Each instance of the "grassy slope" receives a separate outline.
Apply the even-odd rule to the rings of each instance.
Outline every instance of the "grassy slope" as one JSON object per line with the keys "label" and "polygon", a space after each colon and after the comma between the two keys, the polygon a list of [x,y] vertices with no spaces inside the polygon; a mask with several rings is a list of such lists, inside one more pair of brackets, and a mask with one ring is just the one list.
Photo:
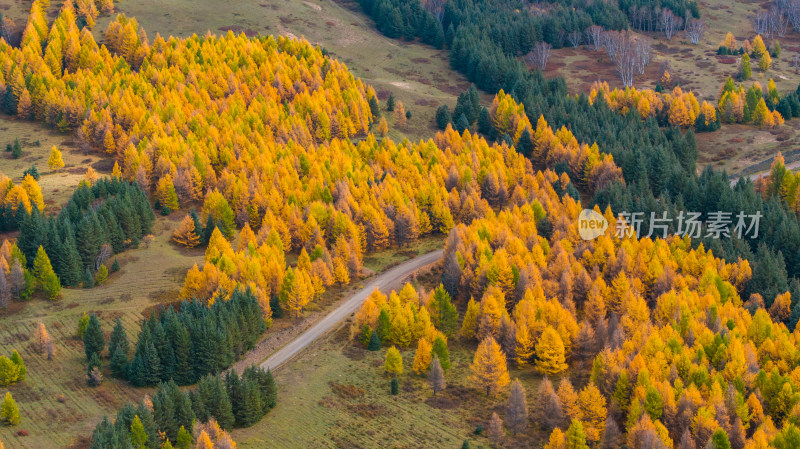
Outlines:
{"label": "grassy slope", "polygon": [[[753,40],[755,34],[748,18],[753,12],[765,9],[759,1],[746,1],[700,0],[701,16],[708,22],[708,29],[698,45],[691,45],[682,32],[667,41],[662,34],[649,34],[643,38],[650,39],[654,52],[654,58],[644,75],[636,77],[635,86],[653,88],[659,80],[661,62],[668,62],[673,80],[678,79],[682,88],[693,90],[700,100],[707,100],[716,104],[719,88],[728,76],[735,76],[738,71],[738,64],[725,64],[716,57],[716,52],[726,33],[732,32],[740,44],[746,39]],[[700,152],[699,163],[725,169],[731,173],[743,171],[747,173],[764,168],[752,166],[766,159],[771,159],[779,151],[785,152],[800,143],[800,120],[792,120],[779,130],[763,131],[750,126],[724,125],[723,131],[697,135]],[[571,92],[587,92],[594,80],[606,81],[613,87],[622,87],[619,78],[605,53],[594,52],[585,47],[575,50],[570,47],[552,51],[546,72],[550,76],[564,76]],[[780,92],[792,91],[797,88],[800,76],[789,66],[793,55],[800,51],[800,35],[791,29],[780,41],[782,52],[779,58],[774,58],[771,70],[763,75],[757,68],[757,61],[753,61],[753,79],[745,83],[748,88],[754,81],[759,81],[765,89],[769,78],[773,78]],[[770,45],[772,40],[766,39],[765,43]]]}
{"label": "grassy slope", "polygon": [[[88,167],[92,166],[100,173],[109,173],[114,164],[96,154],[85,154],[78,149],[71,135],[65,135],[46,128],[36,123],[23,121],[0,114],[0,171],[11,178],[17,183],[21,182],[23,172],[35,164],[41,176],[38,182],[41,188],[47,208],[59,207],[69,199],[74,189],[83,178]],[[60,149],[65,167],[54,173],[48,167],[47,162],[53,145]],[[4,151],[7,143],[13,143],[15,139],[19,139],[23,149],[23,155],[18,159],[11,159],[11,153]]]}
{"label": "grassy slope", "polygon": [[[158,303],[172,301],[176,297],[185,272],[193,262],[202,262],[202,251],[181,252],[168,242],[171,231],[180,217],[176,214],[168,218],[159,218],[154,227],[155,242],[149,247],[128,251],[118,256],[121,266],[120,272],[113,274],[105,284],[90,290],[76,289],[65,289],[61,300],[54,303],[37,297],[27,303],[14,302],[7,312],[0,311],[0,354],[9,354],[16,348],[26,361],[29,370],[27,380],[9,388],[19,404],[22,420],[21,424],[15,428],[0,427],[0,438],[8,447],[21,448],[64,447],[90,435],[95,424],[106,414],[113,414],[118,407],[128,400],[138,400],[146,390],[137,390],[111,378],[106,367],[106,381],[97,389],[88,388],[85,383],[85,368],[82,342],[74,337],[78,319],[84,311],[98,314],[108,335],[117,317],[122,317],[130,340],[135,342],[143,310]],[[30,348],[37,320],[43,320],[57,346],[55,360],[48,361]],[[21,428],[30,431],[30,436],[18,437],[13,434]]]}
{"label": "grassy slope", "polygon": [[[462,344],[454,338],[450,341],[451,369],[446,373],[447,389],[435,399],[425,378],[411,372],[415,348],[402,349],[404,372],[400,377],[400,395],[391,397],[389,390],[389,378],[383,375],[385,348],[379,352],[369,352],[351,340],[351,327],[345,322],[339,329],[313,344],[300,356],[277,370],[275,374],[280,389],[278,406],[252,428],[236,430],[233,435],[240,448],[293,448],[300,447],[333,448],[339,447],[356,448],[388,447],[395,448],[440,447],[459,447],[466,438],[476,447],[489,447],[485,437],[476,437],[472,432],[479,424],[485,428],[492,411],[496,411],[502,416],[507,393],[489,399],[469,387],[469,368],[475,348],[472,343]],[[512,378],[519,377],[527,389],[531,401],[540,381],[540,376],[527,369],[523,371],[512,370]],[[434,269],[415,278],[413,284],[429,289],[438,283],[439,271]],[[534,443],[539,446],[541,435],[532,429],[529,433],[507,441],[510,447]]]}

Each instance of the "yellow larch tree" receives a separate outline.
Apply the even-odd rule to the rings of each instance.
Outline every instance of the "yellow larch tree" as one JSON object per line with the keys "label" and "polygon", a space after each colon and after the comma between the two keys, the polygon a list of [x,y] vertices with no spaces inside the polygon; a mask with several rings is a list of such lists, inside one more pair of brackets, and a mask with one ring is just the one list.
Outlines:
{"label": "yellow larch tree", "polygon": [[604,430],[607,415],[606,404],[606,400],[599,390],[593,383],[589,383],[579,394],[577,399],[577,403],[580,416],[578,417],[583,424],[587,440],[596,443],[599,441]]}
{"label": "yellow larch tree", "polygon": [[464,338],[469,339],[475,338],[479,315],[480,315],[480,305],[471,297],[467,305],[467,309],[465,313],[460,331],[460,335]]}
{"label": "yellow larch tree", "polygon": [[567,366],[563,341],[556,330],[549,325],[544,331],[537,342],[535,348],[535,352],[537,357],[536,366],[541,373],[549,375],[555,374],[565,370]]}
{"label": "yellow larch tree", "polygon": [[28,198],[32,204],[35,204],[40,212],[44,211],[45,205],[42,192],[40,187],[35,179],[30,174],[26,174],[21,184],[22,189],[24,190]]}
{"label": "yellow larch tree", "polygon": [[58,150],[56,146],[53,146],[50,155],[48,159],[48,166],[51,170],[56,171],[64,167],[64,163],[62,157],[62,153]]}
{"label": "yellow larch tree", "polygon": [[196,247],[200,242],[199,236],[196,233],[194,221],[190,215],[186,215],[173,233],[171,239],[178,244],[190,248]]}
{"label": "yellow larch tree", "polygon": [[516,340],[515,353],[516,351],[516,362],[519,367],[523,367],[528,365],[534,353],[534,343],[529,331],[527,325],[517,323],[515,336]]}
{"label": "yellow larch tree", "polygon": [[485,391],[487,396],[496,394],[503,388],[510,383],[510,378],[507,367],[506,358],[502,351],[500,346],[492,336],[487,336],[479,345],[475,354],[471,367],[472,375],[469,379],[475,383],[476,387]]}
{"label": "yellow larch tree", "polygon": [[423,374],[427,371],[432,359],[432,345],[424,338],[420,338],[417,347],[412,367],[412,370],[419,375]]}
{"label": "yellow larch tree", "polygon": [[385,358],[384,371],[394,377],[398,375],[403,373],[403,363],[402,356],[399,351],[395,346],[391,346],[387,351]]}

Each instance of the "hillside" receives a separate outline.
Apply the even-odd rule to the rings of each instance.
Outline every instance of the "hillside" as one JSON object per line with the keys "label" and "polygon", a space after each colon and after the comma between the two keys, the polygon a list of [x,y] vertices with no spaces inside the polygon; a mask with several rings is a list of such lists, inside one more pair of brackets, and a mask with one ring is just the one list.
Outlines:
{"label": "hillside", "polygon": [[[240,2],[221,8],[213,2],[80,1],[0,4],[0,128],[6,152],[0,156],[0,446],[89,448],[376,447],[714,448],[789,448],[800,439],[800,329],[800,174],[795,172],[800,100],[795,73],[797,40],[792,5],[653,0],[588,3],[563,0],[531,4],[517,0]],[[361,290],[398,263],[423,254],[439,259],[379,291]],[[262,365],[282,348],[299,348],[279,367]],[[734,183],[721,168],[747,175]],[[331,333],[317,332],[315,325],[333,322]],[[342,306],[358,310],[341,321]]]}

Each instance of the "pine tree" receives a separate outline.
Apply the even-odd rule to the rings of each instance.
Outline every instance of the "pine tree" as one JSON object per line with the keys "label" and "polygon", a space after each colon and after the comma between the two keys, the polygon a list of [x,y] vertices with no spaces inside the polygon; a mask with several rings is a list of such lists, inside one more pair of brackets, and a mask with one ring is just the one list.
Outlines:
{"label": "pine tree", "polygon": [[397,375],[402,374],[403,370],[403,364],[402,357],[399,351],[395,346],[391,346],[387,351],[385,358],[384,371],[394,377]]}
{"label": "pine tree", "polygon": [[100,354],[103,350],[105,346],[105,339],[101,323],[95,314],[92,314],[89,318],[88,324],[85,332],[83,336],[83,340],[86,358],[88,360],[90,360],[94,354]]}
{"label": "pine tree", "polygon": [[7,392],[1,405],[0,406],[0,421],[3,421],[6,425],[13,426],[20,424],[21,419],[18,407],[10,392]]}
{"label": "pine tree", "polygon": [[439,392],[443,390],[446,386],[443,369],[439,360],[438,357],[434,356],[431,365],[428,375],[428,380],[430,384],[433,391],[434,397]]}
{"label": "pine tree", "polygon": [[458,312],[454,304],[452,304],[450,296],[441,283],[435,290],[430,306],[431,313],[431,317],[437,329],[449,336],[453,334],[458,328]]}
{"label": "pine tree", "polygon": [[378,319],[378,323],[376,328],[376,332],[382,343],[388,342],[391,338],[392,329],[391,322],[387,309],[381,309]]}
{"label": "pine tree", "polygon": [[393,376],[390,382],[390,391],[392,395],[398,395],[399,393],[399,382],[397,378]]}
{"label": "pine tree", "polygon": [[381,115],[380,108],[377,99],[375,95],[374,95],[369,98],[369,102],[368,102],[370,109],[372,120],[373,121],[377,120]]}
{"label": "pine tree", "polygon": [[567,367],[563,342],[556,330],[549,326],[544,331],[536,344],[535,351],[537,357],[536,364],[537,369],[544,374],[555,374],[565,370]]}
{"label": "pine tree", "polygon": [[474,382],[479,389],[485,389],[486,395],[495,394],[510,382],[505,357],[500,347],[491,335],[485,338],[478,347],[471,368],[473,374],[470,379]]}
{"label": "pine tree", "polygon": [[111,368],[114,375],[121,377],[124,373],[125,367],[128,361],[128,354],[130,350],[130,346],[124,326],[122,325],[121,318],[117,318],[115,325],[109,338],[108,350],[111,357]]}
{"label": "pine tree", "polygon": [[526,393],[524,388],[517,378],[511,384],[510,395],[506,407],[506,423],[515,435],[519,432],[523,432],[527,429],[528,421],[528,413]]}
{"label": "pine tree", "polygon": [[436,123],[438,128],[442,130],[446,129],[447,125],[452,121],[451,113],[447,105],[442,105],[437,108],[435,116]]}
{"label": "pine tree", "polygon": [[83,288],[85,288],[90,289],[95,287],[95,283],[94,276],[89,268],[86,268],[84,273]]}
{"label": "pine tree", "polygon": [[381,348],[381,341],[377,331],[372,331],[371,335],[367,349],[370,351],[379,351]]}
{"label": "pine tree", "polygon": [[449,352],[446,341],[441,335],[437,335],[432,348],[432,352],[439,360],[443,369],[446,370],[450,369],[451,364],[449,356]]}
{"label": "pine tree", "polygon": [[386,104],[387,110],[387,111],[391,111],[390,112],[395,110],[395,99],[393,94],[390,94]]}
{"label": "pine tree", "polygon": [[731,449],[731,444],[728,437],[727,433],[722,429],[717,429],[714,433],[711,440],[713,442],[715,449]]}
{"label": "pine tree", "polygon": [[520,137],[516,145],[517,151],[525,157],[528,158],[532,153],[534,146],[529,129],[525,128]]}

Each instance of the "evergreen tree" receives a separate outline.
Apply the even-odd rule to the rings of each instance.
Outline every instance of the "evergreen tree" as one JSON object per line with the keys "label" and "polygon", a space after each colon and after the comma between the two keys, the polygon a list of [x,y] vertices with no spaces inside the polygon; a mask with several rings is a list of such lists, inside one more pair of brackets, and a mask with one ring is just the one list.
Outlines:
{"label": "evergreen tree", "polygon": [[393,94],[390,94],[390,95],[387,101],[386,108],[387,106],[387,111],[394,111],[395,107],[395,98]]}
{"label": "evergreen tree", "polygon": [[86,268],[84,274],[83,284],[83,288],[85,288],[90,289],[95,287],[95,284],[94,277],[91,270],[88,268]]}
{"label": "evergreen tree", "polygon": [[114,351],[111,358],[110,363],[110,368],[114,376],[122,378],[126,376],[127,369],[128,365],[128,356],[119,345]]}
{"label": "evergreen tree", "polygon": [[463,133],[465,130],[469,129],[470,124],[465,114],[463,113],[459,115],[457,120],[455,124],[455,128],[459,133]]}
{"label": "evergreen tree", "polygon": [[382,309],[379,314],[377,327],[375,331],[383,344],[389,341],[391,337],[391,327],[390,318],[388,312],[384,309]]}
{"label": "evergreen tree", "polygon": [[529,130],[526,128],[521,135],[517,143],[516,148],[518,152],[527,158],[531,156],[534,147],[532,139]]}
{"label": "evergreen tree", "polygon": [[379,336],[377,331],[372,331],[369,343],[367,349],[370,351],[379,351],[381,348],[381,340]]}
{"label": "evergreen tree", "polygon": [[449,358],[449,351],[445,339],[441,336],[437,336],[434,341],[433,345],[432,352],[439,360],[443,369],[448,370],[451,365]]}
{"label": "evergreen tree", "polygon": [[438,128],[442,130],[446,129],[447,125],[452,121],[452,117],[448,105],[442,105],[437,108],[435,117],[436,123]]}
{"label": "evergreen tree", "polygon": [[430,307],[433,321],[437,329],[449,336],[458,331],[458,312],[454,304],[452,304],[450,294],[444,288],[441,283],[435,290],[433,298]]}
{"label": "evergreen tree", "polygon": [[381,115],[381,114],[378,102],[376,97],[374,95],[369,98],[369,103],[372,120],[373,122],[379,119]]}
{"label": "evergreen tree", "polygon": [[489,112],[486,107],[482,107],[479,114],[478,119],[478,131],[485,136],[490,139],[496,138],[496,131],[493,125],[491,117]]}
{"label": "evergreen tree", "polygon": [[390,391],[392,395],[398,395],[399,393],[399,382],[397,378],[393,376],[390,382]]}
{"label": "evergreen tree", "polygon": [[95,314],[92,314],[89,318],[88,324],[85,332],[83,335],[83,340],[86,358],[86,360],[91,360],[93,355],[96,354],[100,355],[105,346],[105,339],[101,323]]}

